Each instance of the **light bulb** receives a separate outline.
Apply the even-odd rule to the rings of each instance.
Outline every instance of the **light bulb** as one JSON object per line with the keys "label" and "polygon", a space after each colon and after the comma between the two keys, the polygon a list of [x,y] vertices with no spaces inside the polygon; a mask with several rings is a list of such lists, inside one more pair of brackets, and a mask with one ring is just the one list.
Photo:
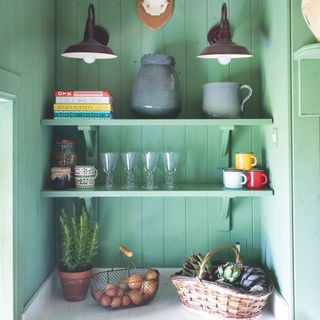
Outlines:
{"label": "light bulb", "polygon": [[231,59],[231,57],[227,56],[221,56],[218,58],[218,62],[223,65],[226,65],[230,63]]}
{"label": "light bulb", "polygon": [[90,64],[94,63],[96,59],[92,56],[88,55],[89,56],[85,56],[83,59],[85,63]]}

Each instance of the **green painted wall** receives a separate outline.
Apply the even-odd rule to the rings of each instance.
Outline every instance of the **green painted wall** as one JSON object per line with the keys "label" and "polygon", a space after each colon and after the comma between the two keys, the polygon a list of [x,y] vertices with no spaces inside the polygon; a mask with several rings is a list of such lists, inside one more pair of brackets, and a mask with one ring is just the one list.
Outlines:
{"label": "green painted wall", "polygon": [[[290,305],[292,298],[292,263],[291,200],[291,194],[290,119],[291,115],[290,86],[290,40],[289,1],[268,0],[263,2],[260,40],[261,46],[262,90],[262,102],[266,115],[273,117],[274,125],[265,129],[262,140],[264,159],[264,165],[270,169],[271,186],[275,191],[274,198],[266,198],[261,201],[261,221],[262,239],[261,246],[262,263],[273,273],[277,288]],[[277,134],[277,143],[273,143],[272,136],[273,132]]]}
{"label": "green painted wall", "polygon": [[[230,66],[221,66],[215,61],[200,60],[195,57],[206,45],[206,33],[212,25],[220,21],[220,12],[223,1],[211,0],[206,1],[176,0],[173,17],[165,27],[157,31],[148,30],[139,20],[136,13],[136,1],[118,0],[100,1],[94,0],[97,21],[108,29],[111,38],[109,45],[119,56],[118,60],[99,61],[89,66],[82,62],[60,57],[60,53],[70,44],[78,42],[83,36],[83,30],[89,1],[79,0],[57,1],[57,89],[78,89],[82,90],[109,89],[114,96],[115,114],[122,118],[132,118],[129,109],[131,89],[134,78],[140,66],[140,57],[146,53],[161,52],[176,56],[176,68],[180,80],[183,97],[183,110],[180,117],[194,118],[201,117],[202,85],[207,82],[222,81],[234,81],[249,84],[254,88],[254,97],[247,106],[246,116],[260,116],[260,63],[259,59],[260,17],[260,1],[254,0],[229,1],[230,22],[233,27],[233,40],[248,47],[254,55],[253,59],[232,62]],[[99,218],[101,225],[99,264],[104,266],[112,265],[117,254],[117,248],[120,243],[126,244],[134,251],[136,263],[140,265],[173,266],[180,265],[188,254],[195,250],[204,252],[218,244],[240,240],[242,244],[242,252],[246,262],[257,264],[260,260],[260,208],[258,200],[244,199],[233,201],[232,231],[220,233],[218,220],[220,199],[190,199],[186,198],[160,199],[132,199],[104,199],[99,202]],[[181,152],[181,160],[178,172],[178,180],[190,182],[221,182],[221,168],[228,165],[228,159],[219,155],[219,142],[222,136],[218,128],[196,127],[169,127],[101,128],[99,139],[99,151],[115,150],[119,151],[132,150],[176,150]],[[236,129],[232,137],[233,151],[256,151],[261,165],[262,157],[259,130],[255,128]],[[59,136],[74,136],[74,133],[58,132]],[[119,181],[123,173],[119,168],[116,175]],[[100,173],[100,183],[105,178]],[[141,169],[137,175],[141,179]]]}
{"label": "green painted wall", "polygon": [[[296,319],[310,320],[319,319],[318,305],[320,297],[319,286],[319,282],[312,275],[317,272],[320,259],[318,254],[320,242],[320,234],[318,229],[320,225],[320,130],[320,116],[305,118],[299,117],[298,106],[298,78],[297,73],[298,62],[292,61],[293,87],[292,93],[293,101],[292,122],[293,130],[293,194],[294,200],[293,204],[294,232],[294,258],[295,302],[295,311]],[[320,98],[319,92],[320,66],[320,61],[313,61],[309,60],[302,63],[303,71],[301,81],[304,88],[303,93],[305,97],[304,102],[306,107],[313,108],[315,101],[317,105]],[[292,53],[301,47],[308,44],[317,43],[314,37],[307,27],[302,16],[300,7],[301,2],[296,0],[292,0]]]}
{"label": "green painted wall", "polygon": [[[55,39],[54,35],[55,27],[54,15],[55,11],[55,0],[46,1],[36,0],[25,1],[21,0],[0,0],[0,37],[2,41],[0,53],[0,68],[20,75],[22,80],[22,86],[18,93],[14,122],[14,134],[16,148],[14,155],[14,166],[16,174],[16,185],[14,221],[16,234],[15,249],[16,299],[16,320],[24,305],[31,297],[47,276],[54,266],[54,224],[51,201],[40,200],[40,192],[44,175],[47,171],[50,140],[50,134],[46,131],[42,131],[40,124],[40,119],[45,116],[49,98],[54,88],[55,60]],[[6,83],[10,79],[1,79],[0,90],[4,87],[1,83]]]}

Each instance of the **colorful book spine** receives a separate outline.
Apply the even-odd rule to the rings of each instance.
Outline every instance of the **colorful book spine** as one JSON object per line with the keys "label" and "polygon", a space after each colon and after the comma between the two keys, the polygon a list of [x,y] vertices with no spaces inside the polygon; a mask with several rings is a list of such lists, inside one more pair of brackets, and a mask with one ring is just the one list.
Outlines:
{"label": "colorful book spine", "polygon": [[112,118],[112,112],[65,112],[55,111],[54,114],[54,119],[99,119]]}
{"label": "colorful book spine", "polygon": [[63,103],[65,104],[60,103],[56,103],[53,107],[54,111],[103,111],[108,112],[112,111],[112,105],[110,104],[69,104]]}
{"label": "colorful book spine", "polygon": [[58,104],[111,104],[112,102],[112,98],[111,96],[105,97],[68,97],[70,96],[62,97],[64,96],[60,97],[60,96],[55,98],[55,102]]}
{"label": "colorful book spine", "polygon": [[55,93],[55,97],[111,97],[111,95],[109,91],[60,91],[56,90]]}

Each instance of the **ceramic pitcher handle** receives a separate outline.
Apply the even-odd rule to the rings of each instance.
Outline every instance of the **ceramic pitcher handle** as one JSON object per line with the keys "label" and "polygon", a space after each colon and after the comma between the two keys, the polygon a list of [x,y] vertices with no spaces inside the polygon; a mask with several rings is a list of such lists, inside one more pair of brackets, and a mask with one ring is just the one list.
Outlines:
{"label": "ceramic pitcher handle", "polygon": [[247,89],[249,92],[247,96],[243,99],[240,107],[242,113],[244,111],[244,107],[246,102],[251,98],[253,92],[252,88],[248,85],[241,85],[240,88],[240,90]]}
{"label": "ceramic pitcher handle", "polygon": [[95,169],[95,180],[97,178],[98,174],[98,169]]}
{"label": "ceramic pitcher handle", "polygon": [[247,182],[247,176],[245,174],[241,173],[241,175],[243,179],[243,182],[242,180],[241,185],[245,185]]}

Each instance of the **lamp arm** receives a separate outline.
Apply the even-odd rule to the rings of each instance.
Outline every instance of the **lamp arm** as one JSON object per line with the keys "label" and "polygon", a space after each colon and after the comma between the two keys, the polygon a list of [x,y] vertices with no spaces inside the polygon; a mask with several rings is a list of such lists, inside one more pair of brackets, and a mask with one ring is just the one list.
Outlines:
{"label": "lamp arm", "polygon": [[88,7],[88,19],[91,19],[93,21],[93,25],[95,25],[95,11],[94,6],[91,2]]}
{"label": "lamp arm", "polygon": [[219,40],[230,41],[231,41],[231,36],[229,22],[227,16],[227,7],[226,3],[223,3],[221,10],[221,16],[220,31]]}

